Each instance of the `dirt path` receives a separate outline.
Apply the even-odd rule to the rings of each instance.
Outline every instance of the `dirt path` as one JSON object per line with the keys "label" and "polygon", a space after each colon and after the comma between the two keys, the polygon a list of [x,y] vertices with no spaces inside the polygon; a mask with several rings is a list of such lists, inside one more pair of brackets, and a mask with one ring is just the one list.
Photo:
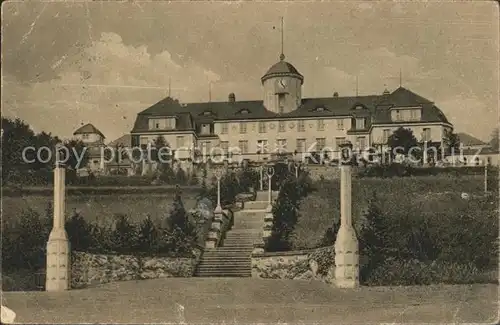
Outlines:
{"label": "dirt path", "polygon": [[94,288],[60,293],[31,292],[27,293],[4,293],[4,304],[17,313],[16,322],[60,323],[91,322],[97,323],[112,322],[145,323],[163,322],[212,323],[216,322],[237,323],[259,322],[264,323],[291,322],[298,323],[327,322],[340,322],[344,323],[359,322],[391,323],[396,322],[441,323],[460,322],[473,323],[494,322],[497,318],[498,285],[394,287],[363,287],[353,290],[336,289],[319,282],[282,280],[204,278],[180,279],[176,278],[114,283]]}

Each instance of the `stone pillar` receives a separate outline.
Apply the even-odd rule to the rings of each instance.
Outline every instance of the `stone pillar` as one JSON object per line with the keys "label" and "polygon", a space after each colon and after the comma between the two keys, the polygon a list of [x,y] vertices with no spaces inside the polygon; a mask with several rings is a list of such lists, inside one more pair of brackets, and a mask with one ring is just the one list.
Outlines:
{"label": "stone pillar", "polygon": [[214,169],[214,174],[217,180],[217,205],[214,211],[214,214],[222,214],[221,199],[221,195],[220,190],[221,190],[220,186],[222,175],[222,170],[218,169]]}
{"label": "stone pillar", "polygon": [[267,169],[268,183],[268,205],[266,209],[266,212],[272,212],[272,178],[274,174],[274,169],[275,168],[271,167]]}
{"label": "stone pillar", "polygon": [[359,286],[359,246],[355,231],[352,222],[351,200],[352,192],[351,180],[352,176],[352,171],[350,163],[346,163],[340,166],[341,181],[340,202],[341,217],[340,226],[335,243],[335,283],[337,287],[344,288],[354,288]]}
{"label": "stone pillar", "polygon": [[259,169],[260,169],[260,191],[263,191],[263,176],[264,178],[263,171],[263,166],[261,165]]}
{"label": "stone pillar", "polygon": [[47,244],[46,271],[46,291],[62,291],[70,289],[70,276],[71,272],[70,247],[65,227],[65,167],[58,163],[54,171],[54,203],[53,207],[54,211],[53,226]]}

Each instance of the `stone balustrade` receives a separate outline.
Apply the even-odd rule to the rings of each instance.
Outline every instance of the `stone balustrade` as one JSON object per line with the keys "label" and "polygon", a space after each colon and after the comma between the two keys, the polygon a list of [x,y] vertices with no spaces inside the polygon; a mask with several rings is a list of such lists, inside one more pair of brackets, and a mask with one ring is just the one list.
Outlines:
{"label": "stone balustrade", "polygon": [[332,246],[309,250],[278,252],[263,252],[263,247],[259,253],[257,244],[252,255],[252,277],[258,278],[275,279],[310,280],[314,279],[328,283],[334,283],[335,273],[334,252],[334,247]]}
{"label": "stone balustrade", "polygon": [[201,255],[202,248],[195,248],[192,257],[164,257],[158,256],[154,257],[135,255],[99,254],[94,254],[83,252],[72,252],[71,259],[71,288],[73,289],[119,281],[149,279],[175,277],[189,277],[193,276],[197,264]]}
{"label": "stone balustrade", "polygon": [[230,229],[231,221],[233,217],[232,211],[226,209],[221,211],[220,213],[214,213],[214,217],[211,221],[211,226],[207,234],[205,244],[205,248],[214,248],[219,246],[223,240],[226,232]]}

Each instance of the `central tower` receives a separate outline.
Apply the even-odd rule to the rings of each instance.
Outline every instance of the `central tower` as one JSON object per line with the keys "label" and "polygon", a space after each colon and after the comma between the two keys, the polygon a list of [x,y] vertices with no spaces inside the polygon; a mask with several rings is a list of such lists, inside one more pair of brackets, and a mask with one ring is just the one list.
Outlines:
{"label": "central tower", "polygon": [[280,60],[269,69],[261,79],[264,91],[263,98],[264,106],[270,111],[281,114],[290,112],[298,108],[301,104],[301,89],[304,79],[302,75],[297,70],[293,65],[285,61],[285,56],[283,53],[283,17],[281,23],[281,51]]}
{"label": "central tower", "polygon": [[285,61],[285,57],[282,53],[280,56],[280,61],[272,66],[261,79],[264,92],[264,106],[269,110],[276,113],[288,113],[298,108],[301,103],[301,89],[304,79],[304,78],[293,65]]}

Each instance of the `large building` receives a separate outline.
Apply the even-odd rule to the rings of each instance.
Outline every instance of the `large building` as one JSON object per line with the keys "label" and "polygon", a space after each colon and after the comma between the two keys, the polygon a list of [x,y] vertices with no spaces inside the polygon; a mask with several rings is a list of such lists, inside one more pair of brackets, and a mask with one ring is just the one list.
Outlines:
{"label": "large building", "polygon": [[176,155],[178,159],[188,158],[194,151],[180,148],[200,148],[202,153],[209,153],[212,149],[213,154],[232,152],[244,159],[256,161],[267,160],[276,152],[295,154],[318,152],[327,147],[334,151],[338,150],[340,144],[350,141],[357,150],[373,146],[383,147],[391,133],[399,127],[411,128],[419,141],[442,142],[445,131],[454,129],[443,113],[432,101],[422,97],[405,88],[401,87],[391,92],[386,90],[378,94],[366,96],[343,96],[334,92],[331,97],[319,98],[302,98],[302,87],[306,78],[281,54],[279,62],[270,67],[261,79],[263,93],[261,100],[247,101],[237,101],[234,93],[229,94],[226,102],[181,103],[177,100],[169,97],[165,98],[138,114],[131,135],[131,146],[147,145],[162,135],[172,149],[178,149]]}

